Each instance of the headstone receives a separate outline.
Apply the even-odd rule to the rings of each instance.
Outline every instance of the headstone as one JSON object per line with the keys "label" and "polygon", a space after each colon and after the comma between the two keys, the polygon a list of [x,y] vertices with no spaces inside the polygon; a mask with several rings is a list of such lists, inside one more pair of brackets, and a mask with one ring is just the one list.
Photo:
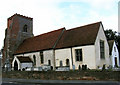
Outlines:
{"label": "headstone", "polygon": [[82,65],[82,70],[85,70],[85,65]]}
{"label": "headstone", "polygon": [[79,64],[79,70],[81,70],[81,66]]}
{"label": "headstone", "polygon": [[85,65],[85,70],[87,70],[87,65]]}
{"label": "headstone", "polygon": [[105,69],[105,64],[103,64],[102,71],[106,70]]}

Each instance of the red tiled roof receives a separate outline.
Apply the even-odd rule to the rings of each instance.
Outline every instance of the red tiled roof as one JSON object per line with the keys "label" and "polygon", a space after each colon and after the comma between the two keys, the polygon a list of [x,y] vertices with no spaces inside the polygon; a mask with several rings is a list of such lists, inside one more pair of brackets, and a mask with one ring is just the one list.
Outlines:
{"label": "red tiled roof", "polygon": [[99,28],[101,22],[96,22],[98,23],[95,23],[79,27],[78,27],[68,30],[65,31],[62,37],[59,41],[56,47],[56,50],[58,48],[62,48],[71,47],[78,46],[89,45],[94,44],[96,39]]}
{"label": "red tiled roof", "polygon": [[37,36],[29,38],[23,41],[23,42],[18,48],[15,54],[22,53],[31,52],[43,50],[52,49],[58,39],[58,38],[62,32],[64,29],[65,31],[65,28],[61,28],[61,29],[50,32]]}
{"label": "red tiled roof", "polygon": [[34,62],[27,56],[22,57],[24,56],[17,56],[18,60],[22,63],[26,63],[27,61],[27,63],[32,62]]}
{"label": "red tiled roof", "polygon": [[[64,28],[57,30],[47,33],[41,35],[26,39],[18,48],[15,54],[30,52],[38,51],[42,50],[53,49],[54,45],[56,44],[55,49],[65,48],[77,46],[92,45],[94,44],[98,33],[101,22],[96,22],[98,23],[95,23],[79,27],[74,28],[69,30],[65,30],[65,28]],[[60,36],[62,32],[63,32],[63,33],[60,39]],[[63,31],[64,29],[64,33]],[[59,42],[58,40],[59,38]],[[57,42],[57,44],[55,43]]]}

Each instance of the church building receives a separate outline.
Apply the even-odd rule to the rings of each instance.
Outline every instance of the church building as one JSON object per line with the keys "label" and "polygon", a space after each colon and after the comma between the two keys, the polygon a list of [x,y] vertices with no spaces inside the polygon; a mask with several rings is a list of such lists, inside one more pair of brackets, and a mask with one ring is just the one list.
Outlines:
{"label": "church building", "polygon": [[52,67],[53,71],[54,70],[60,67],[68,67],[72,70],[73,69],[78,69],[82,67],[82,65],[87,65],[87,68],[92,69],[100,69],[104,65],[105,65],[107,69],[112,63],[111,62],[109,54],[109,46],[104,32],[104,28],[102,24],[102,22],[98,22],[70,29],[62,28],[46,33],[36,36],[33,35],[33,18],[27,17],[19,14],[15,14],[9,18],[8,19],[8,24],[6,30],[4,43],[3,54],[3,59],[4,65],[8,63],[9,62],[11,67],[15,70],[21,70],[30,67],[35,67],[35,68],[47,65]]}

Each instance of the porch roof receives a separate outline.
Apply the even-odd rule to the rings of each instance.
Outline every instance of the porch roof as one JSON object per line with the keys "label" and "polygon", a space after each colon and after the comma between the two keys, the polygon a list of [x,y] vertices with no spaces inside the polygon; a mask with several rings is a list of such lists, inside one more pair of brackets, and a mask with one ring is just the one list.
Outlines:
{"label": "porch roof", "polygon": [[29,56],[17,56],[18,60],[22,63],[33,63],[33,62],[30,58]]}

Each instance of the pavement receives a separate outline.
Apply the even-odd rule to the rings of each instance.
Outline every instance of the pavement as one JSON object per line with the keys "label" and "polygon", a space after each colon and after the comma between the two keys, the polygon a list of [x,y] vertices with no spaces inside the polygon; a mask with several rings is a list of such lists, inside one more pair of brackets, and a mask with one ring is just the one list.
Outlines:
{"label": "pavement", "polygon": [[46,80],[32,79],[15,79],[7,78],[3,78],[2,81],[2,85],[49,85],[47,84],[52,85],[57,85],[55,84],[60,85],[62,84],[63,85],[120,85],[120,81],[94,81],[80,80]]}

